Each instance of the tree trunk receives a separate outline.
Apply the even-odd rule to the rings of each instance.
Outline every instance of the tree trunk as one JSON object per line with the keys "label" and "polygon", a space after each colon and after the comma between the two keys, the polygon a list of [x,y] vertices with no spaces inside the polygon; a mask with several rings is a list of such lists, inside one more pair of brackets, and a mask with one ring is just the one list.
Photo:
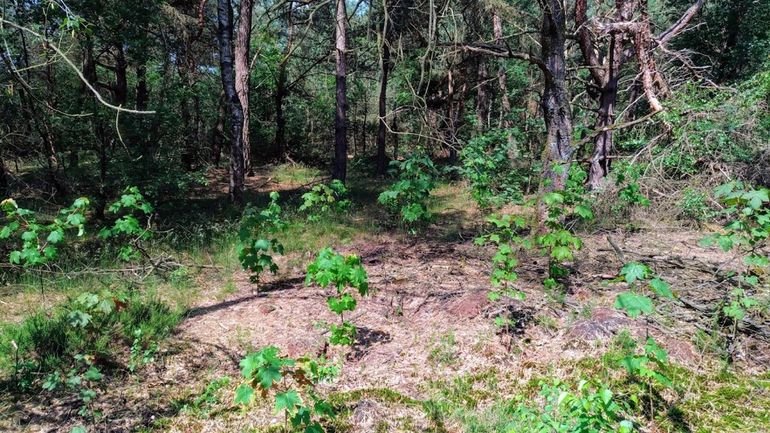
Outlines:
{"label": "tree trunk", "polygon": [[347,134],[346,115],[347,101],[346,92],[347,88],[346,81],[346,5],[345,0],[337,0],[336,5],[336,103],[335,130],[335,149],[333,166],[332,171],[332,177],[343,182],[346,180],[347,162]]}
{"label": "tree trunk", "polygon": [[114,100],[115,105],[121,106],[125,105],[128,99],[128,88],[127,71],[128,65],[123,48],[123,44],[119,42],[115,46],[115,83],[113,88]]}
{"label": "tree trunk", "polygon": [[[602,77],[599,102],[598,118],[595,126],[595,130],[601,130],[615,124],[615,106],[617,98],[620,70],[623,60],[623,36],[619,34],[612,34],[610,43],[608,65],[606,72]],[[613,131],[607,130],[598,133],[594,140],[594,148],[590,162],[588,183],[589,189],[599,189],[603,180],[609,173],[614,145],[613,140]]]}
{"label": "tree trunk", "polygon": [[542,0],[543,18],[541,34],[542,59],[544,63],[544,89],[541,102],[546,128],[546,141],[542,158],[544,169],[541,189],[545,191],[563,190],[566,185],[570,164],[574,150],[571,142],[572,124],[569,96],[566,79],[565,43],[566,39],[566,13],[563,2],[559,0]]}
{"label": "tree trunk", "polygon": [[391,62],[390,30],[387,0],[383,0],[384,20],[382,35],[382,45],[380,61],[381,76],[380,85],[380,90],[378,100],[378,116],[379,120],[378,124],[377,147],[376,170],[377,175],[384,175],[386,171],[387,165],[386,145],[387,139],[387,125],[386,121],[387,111],[387,89]]}
{"label": "tree trunk", "polygon": [[250,129],[249,127],[250,115],[250,105],[249,100],[250,88],[249,77],[250,79],[249,57],[251,34],[252,15],[254,0],[240,0],[239,24],[235,46],[235,80],[236,92],[241,105],[243,122],[242,129],[242,141],[244,168],[244,172],[251,177],[254,173],[252,168],[251,159]]}
{"label": "tree trunk", "polygon": [[480,132],[488,127],[488,123],[491,104],[488,82],[489,77],[488,72],[486,59],[481,56],[477,56],[477,93],[476,106],[477,128]]}
{"label": "tree trunk", "polygon": [[242,143],[243,133],[243,113],[240,101],[236,90],[232,42],[233,32],[233,13],[230,0],[218,0],[217,6],[218,16],[217,34],[222,84],[228,106],[231,119],[231,145],[230,168],[229,195],[231,202],[235,204],[242,204],[243,200],[244,168],[244,155]]}

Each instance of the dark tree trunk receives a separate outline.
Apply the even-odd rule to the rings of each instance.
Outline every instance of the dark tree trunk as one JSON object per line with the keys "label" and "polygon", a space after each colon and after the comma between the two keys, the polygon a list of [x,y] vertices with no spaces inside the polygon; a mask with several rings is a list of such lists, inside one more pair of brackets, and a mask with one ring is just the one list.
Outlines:
{"label": "dark tree trunk", "polygon": [[588,182],[589,189],[599,189],[603,180],[609,174],[611,163],[611,156],[614,148],[613,137],[613,131],[609,129],[604,130],[615,123],[615,107],[618,90],[618,83],[620,76],[620,68],[623,61],[623,42],[622,35],[614,34],[610,42],[608,67],[605,74],[602,78],[599,101],[598,118],[594,128],[600,131],[594,140],[594,148],[590,162]]}
{"label": "dark tree trunk", "polygon": [[390,30],[388,24],[387,9],[383,28],[382,37],[382,52],[380,61],[381,65],[381,73],[380,90],[378,100],[378,114],[379,120],[378,124],[377,147],[377,158],[376,171],[377,175],[382,175],[386,173],[387,159],[386,150],[387,128],[386,118],[387,112],[386,104],[387,102],[387,90],[391,60],[390,43],[388,35]]}
{"label": "dark tree trunk", "polygon": [[571,140],[572,124],[569,96],[566,79],[565,43],[566,39],[566,12],[564,8],[564,3],[560,0],[541,0],[543,15],[541,34],[542,60],[544,64],[544,89],[541,102],[546,128],[546,141],[542,159],[544,168],[542,187],[544,191],[564,190],[566,184],[570,164],[574,151]]}
{"label": "dark tree trunk", "polygon": [[346,37],[346,11],[345,0],[337,0],[336,5],[336,103],[335,130],[335,148],[333,165],[332,170],[332,177],[343,182],[346,180],[347,168],[347,126],[346,121],[347,97],[346,93],[347,89],[346,78],[346,52],[347,48]]}
{"label": "dark tree trunk", "polygon": [[113,87],[114,101],[115,105],[121,106],[125,105],[128,99],[128,88],[127,71],[128,65],[122,43],[117,43],[115,46],[115,83]]}
{"label": "dark tree trunk", "polygon": [[242,132],[242,141],[244,168],[245,173],[250,176],[254,174],[252,169],[251,158],[250,127],[249,128],[250,114],[250,103],[249,99],[250,89],[250,80],[249,57],[251,34],[252,13],[254,0],[240,0],[239,22],[235,48],[235,82],[236,90],[241,106],[243,119]]}
{"label": "dark tree trunk", "polygon": [[235,75],[232,43],[233,31],[233,13],[230,0],[218,0],[217,6],[218,18],[217,32],[221,79],[231,119],[231,145],[230,168],[229,196],[232,203],[243,204],[244,166],[244,159],[242,142],[243,132],[243,114],[242,109],[235,85]]}

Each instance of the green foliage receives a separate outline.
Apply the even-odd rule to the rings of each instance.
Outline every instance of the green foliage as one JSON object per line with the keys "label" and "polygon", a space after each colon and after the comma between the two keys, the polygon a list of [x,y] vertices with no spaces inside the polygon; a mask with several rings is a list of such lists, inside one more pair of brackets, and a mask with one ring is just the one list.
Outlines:
{"label": "green foliage", "polygon": [[[624,265],[620,272],[620,277],[628,284],[631,291],[621,292],[616,298],[614,306],[618,309],[625,311],[630,317],[635,318],[643,314],[652,314],[655,310],[655,306],[651,297],[644,293],[644,288],[659,298],[674,299],[675,296],[668,283],[658,276],[653,277],[654,273],[650,267],[643,263],[631,262]],[[624,335],[624,348],[626,352],[619,362],[633,379],[641,379],[645,381],[651,381],[672,389],[673,383],[670,378],[663,373],[668,364],[668,354],[653,338],[648,337],[643,345]],[[651,382],[647,382],[649,388],[651,389]],[[638,351],[637,346],[642,346]]]}
{"label": "green foliage", "polygon": [[[152,206],[141,193],[137,187],[132,186],[125,189],[120,199],[111,204],[107,209],[110,214],[120,215],[111,227],[105,227],[99,232],[99,236],[104,239],[112,239],[119,243],[118,257],[124,261],[136,260],[142,257],[148,258],[142,243],[153,237],[150,220],[153,210]],[[136,215],[146,218],[146,224],[142,224]]]}
{"label": "green foliage", "polygon": [[770,237],[770,190],[766,188],[750,188],[740,182],[731,182],[716,188],[715,195],[725,206],[723,213],[727,220],[721,233],[714,233],[704,238],[700,244],[704,246],[717,245],[724,251],[738,250],[744,257],[745,270],[737,274],[737,286],[726,296],[722,310],[723,315],[732,320],[734,333],[738,324],[749,312],[757,307],[758,303],[750,293],[766,284],[766,274],[770,266],[770,258],[765,251]]}
{"label": "green foliage", "polygon": [[651,279],[653,271],[650,267],[642,263],[630,262],[623,266],[620,271],[620,275],[632,291],[623,292],[618,295],[615,302],[615,307],[626,312],[632,317],[637,317],[643,314],[652,314],[654,310],[653,302],[651,298],[643,293],[643,283],[647,283],[646,288],[658,297],[663,298],[673,299],[674,295],[669,286],[663,279],[657,276]]}
{"label": "green foliage", "polygon": [[220,395],[221,391],[229,386],[232,380],[229,376],[223,376],[209,382],[203,391],[188,403],[184,404],[181,409],[182,412],[194,414],[200,417],[205,417],[209,415],[214,407],[221,402],[220,399]]}
{"label": "green foliage", "polygon": [[331,286],[336,290],[336,296],[327,297],[327,304],[331,311],[339,315],[340,319],[340,325],[330,325],[330,343],[337,345],[350,345],[354,343],[356,330],[355,326],[344,320],[344,312],[355,310],[357,302],[348,289],[355,289],[361,297],[369,294],[368,277],[359,257],[355,255],[342,256],[330,248],[324,248],[319,253],[315,261],[307,267],[306,284],[314,283],[323,288]]}
{"label": "green foliage", "polygon": [[348,194],[348,190],[342,182],[338,180],[333,180],[329,185],[321,184],[315,186],[308,192],[302,195],[303,204],[298,208],[302,212],[308,213],[308,221],[318,221],[321,217],[326,215],[331,212],[338,213],[342,212],[349,208],[351,204],[350,200],[346,198]]}
{"label": "green foliage", "polygon": [[546,433],[630,433],[636,430],[634,424],[624,416],[628,409],[615,400],[612,392],[604,386],[583,381],[578,384],[576,391],[572,391],[563,383],[557,381],[551,385],[545,383],[541,385],[541,395],[545,403],[539,407],[534,407],[530,404],[519,403],[512,412],[511,421],[505,431],[509,433],[531,432]]}
{"label": "green foliage", "polygon": [[398,174],[399,180],[390,186],[378,196],[379,203],[387,207],[391,213],[399,215],[400,222],[412,231],[416,225],[431,221],[432,215],[428,209],[427,201],[431,191],[436,187],[435,180],[437,171],[431,159],[424,155],[414,155],[403,161],[391,161],[392,170]]}
{"label": "green foliage", "polygon": [[574,253],[582,249],[583,242],[570,228],[567,221],[576,219],[586,221],[593,218],[593,213],[586,198],[584,189],[582,185],[586,177],[585,172],[579,169],[573,168],[570,174],[566,189],[562,191],[554,191],[546,193],[540,198],[540,203],[546,210],[545,219],[542,223],[542,232],[535,237],[534,246],[540,250],[541,254],[549,257],[548,277],[544,282],[545,288],[555,288],[559,285],[558,281],[569,273],[567,268],[563,266],[564,262],[574,261]]}
{"label": "green foliage", "polygon": [[[716,164],[754,164],[761,158],[770,134],[770,118],[767,107],[770,90],[770,73],[765,66],[765,70],[740,84],[737,89],[707,90],[699,88],[695,85],[681,90],[667,105],[667,111],[659,118],[667,123],[668,145],[653,148],[653,152],[668,177],[685,178],[708,170]],[[761,164],[757,164],[757,175],[761,175]]]}
{"label": "green foliage", "polygon": [[[498,248],[492,259],[493,267],[490,279],[496,290],[489,291],[488,295],[489,301],[496,302],[502,298],[523,299],[525,294],[511,286],[519,278],[515,268],[519,265],[517,254],[522,247],[531,248],[530,240],[520,236],[520,232],[528,225],[523,218],[507,214],[500,216],[493,215],[487,220],[494,227],[491,232],[479,237],[474,241],[478,245],[493,244]],[[501,315],[495,318],[495,323],[507,331],[514,323],[509,319]]]}
{"label": "green foliage", "polygon": [[713,210],[707,202],[708,200],[708,195],[702,192],[697,191],[691,188],[688,188],[683,191],[683,195],[678,204],[682,216],[688,219],[698,222],[708,221],[714,218],[718,215],[718,212]]}
{"label": "green foliage", "polygon": [[325,432],[322,422],[333,419],[335,414],[330,404],[320,397],[316,390],[318,384],[332,379],[339,374],[339,368],[321,359],[304,358],[296,359],[281,356],[277,347],[269,346],[245,357],[240,363],[242,376],[246,380],[236,388],[235,404],[249,406],[256,398],[255,392],[259,392],[264,398],[273,393],[276,412],[283,412],[285,416],[285,427],[287,431],[298,431],[308,433]]}
{"label": "green foliage", "polygon": [[638,164],[636,166],[626,162],[621,162],[615,165],[614,173],[616,186],[619,188],[617,194],[618,194],[619,202],[613,205],[612,210],[617,213],[624,213],[634,206],[650,206],[650,200],[642,193],[641,188],[638,182],[643,170],[643,166]]}
{"label": "green foliage", "polygon": [[27,267],[38,267],[56,259],[60,248],[63,244],[67,233],[77,229],[77,237],[83,236],[89,202],[88,198],[77,198],[70,207],[61,209],[51,223],[39,223],[34,212],[26,209],[20,208],[13,199],[7,199],[0,202],[0,209],[4,214],[4,222],[0,229],[0,240],[13,240],[12,247],[8,259],[11,264],[20,265]]}
{"label": "green foliage", "polygon": [[[520,201],[523,197],[523,190],[526,177],[512,167],[513,162],[510,158],[511,148],[517,144],[522,135],[518,129],[492,129],[469,140],[460,153],[461,164],[460,173],[468,181],[472,196],[483,208],[501,205],[508,202]],[[509,137],[513,137],[514,141],[509,141]]]}
{"label": "green foliage", "polygon": [[25,376],[34,372],[49,372],[66,370],[81,356],[89,356],[95,359],[106,360],[113,359],[127,349],[138,354],[133,360],[135,370],[141,367],[146,350],[154,347],[157,351],[157,343],[171,332],[180,319],[180,315],[158,300],[144,300],[136,292],[116,293],[105,291],[99,293],[83,293],[52,311],[42,312],[33,315],[17,325],[7,327],[0,335],[0,366],[12,369],[20,387],[29,388],[37,384],[36,380],[27,381]]}
{"label": "green foliage", "polygon": [[280,197],[277,192],[270,192],[270,201],[265,209],[258,210],[250,206],[245,209],[241,220],[239,232],[238,257],[243,268],[253,273],[250,277],[253,282],[259,282],[259,278],[266,270],[273,274],[277,273],[278,267],[273,258],[274,254],[284,254],[284,246],[275,236],[286,229],[287,224],[282,218],[282,210],[278,203]]}
{"label": "green foliage", "polygon": [[627,333],[619,337],[623,339],[623,351],[621,359],[619,361],[620,366],[625,369],[631,379],[644,381],[649,386],[655,383],[667,388],[674,388],[674,384],[671,378],[665,373],[668,369],[669,360],[667,351],[658,345],[658,344],[651,336],[642,342],[638,342],[631,338]]}

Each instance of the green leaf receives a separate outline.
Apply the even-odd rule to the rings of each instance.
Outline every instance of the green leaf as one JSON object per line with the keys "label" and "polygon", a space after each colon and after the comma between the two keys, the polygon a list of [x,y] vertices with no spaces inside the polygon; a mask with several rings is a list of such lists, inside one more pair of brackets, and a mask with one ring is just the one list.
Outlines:
{"label": "green leaf", "polygon": [[573,259],[573,255],[571,251],[568,247],[564,246],[558,246],[553,248],[551,252],[551,256],[556,260],[561,262],[568,261]]}
{"label": "green leaf", "polygon": [[673,299],[674,295],[671,290],[669,284],[660,278],[656,277],[650,281],[650,287],[658,296]]}
{"label": "green leaf", "polygon": [[643,280],[649,277],[651,270],[647,265],[641,263],[635,262],[631,262],[624,265],[619,274],[624,275],[626,283],[631,284],[638,280]]}
{"label": "green leaf", "polygon": [[55,244],[61,242],[64,238],[64,233],[62,229],[58,228],[58,229],[51,231],[47,238],[47,241],[53,244]]}
{"label": "green leaf", "polygon": [[293,409],[301,404],[301,399],[296,391],[290,390],[282,393],[277,393],[275,396],[275,407],[277,412],[284,409],[290,413]]}
{"label": "green leaf", "polygon": [[102,379],[103,375],[96,367],[92,366],[84,373],[83,377],[87,380],[92,381],[98,381]]}
{"label": "green leaf", "polygon": [[643,313],[649,314],[653,312],[653,304],[651,299],[645,296],[636,294],[629,292],[624,292],[617,296],[614,307],[626,311],[629,315],[634,318],[639,316]]}
{"label": "green leaf", "polygon": [[20,264],[21,258],[21,252],[19,251],[11,251],[9,255],[9,262],[12,264]]}
{"label": "green leaf", "polygon": [[252,403],[254,399],[254,390],[249,384],[243,383],[236,388],[234,402],[235,404],[248,405]]}

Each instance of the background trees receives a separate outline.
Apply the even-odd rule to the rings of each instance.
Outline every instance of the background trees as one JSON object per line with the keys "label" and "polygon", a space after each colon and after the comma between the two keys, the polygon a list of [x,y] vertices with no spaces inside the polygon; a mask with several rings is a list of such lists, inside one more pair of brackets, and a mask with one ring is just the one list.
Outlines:
{"label": "background trees", "polygon": [[[230,150],[231,198],[236,201],[241,188],[240,171],[247,175],[253,166],[287,159],[327,167],[336,179],[345,179],[347,162],[351,158],[373,163],[368,172],[384,174],[390,157],[398,158],[419,149],[452,164],[473,139],[502,131],[506,139],[491,146],[508,148],[510,167],[540,174],[550,188],[563,189],[572,162],[587,170],[589,186],[600,190],[614,160],[634,150],[625,145],[632,136],[658,130],[665,142],[670,122],[648,114],[666,109],[665,98],[675,99],[687,81],[707,87],[729,86],[762,68],[768,42],[766,6],[751,2],[627,0],[612,4],[582,0],[571,2],[361,0],[337,2],[253,0],[231,2],[146,0],[130,6],[122,2],[13,2],[4,5],[2,76],[7,96],[2,100],[4,181],[12,192],[19,190],[19,172],[7,169],[20,159],[41,169],[41,185],[59,197],[96,188],[103,197],[126,182],[142,184],[159,193],[183,194],[212,163],[216,167],[225,148],[241,149],[242,159]],[[87,91],[89,83],[104,102],[154,114],[116,113]],[[51,46],[55,43],[82,72],[85,83]],[[231,80],[239,103],[233,106]]]}

